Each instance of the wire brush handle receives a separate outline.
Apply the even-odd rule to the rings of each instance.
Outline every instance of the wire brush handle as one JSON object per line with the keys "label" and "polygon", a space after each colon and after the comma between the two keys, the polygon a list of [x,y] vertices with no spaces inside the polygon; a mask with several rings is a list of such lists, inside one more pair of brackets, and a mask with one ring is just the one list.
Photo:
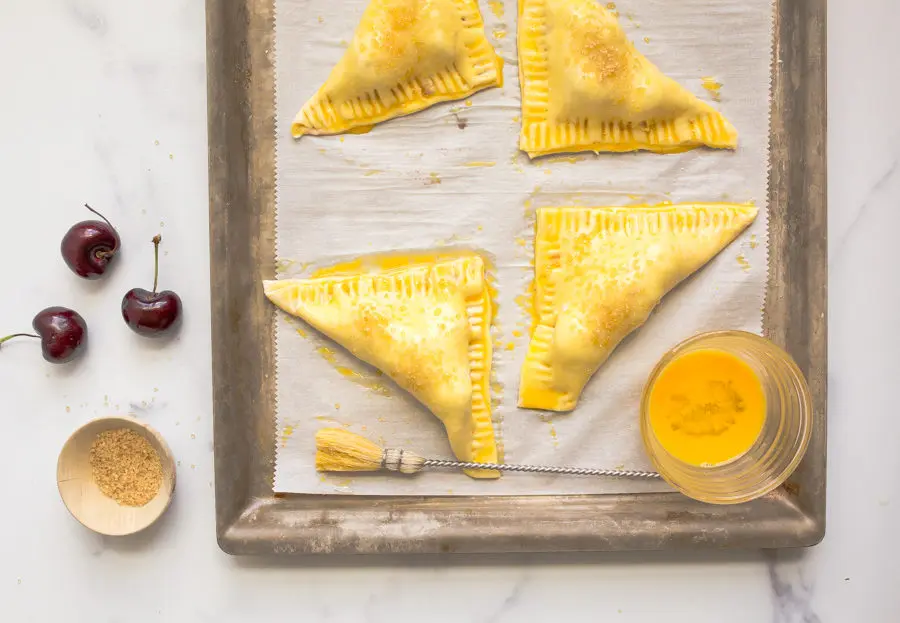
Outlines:
{"label": "wire brush handle", "polygon": [[511,472],[542,473],[568,475],[603,476],[655,479],[661,476],[656,472],[633,470],[599,469],[543,466],[504,464],[461,462],[447,460],[425,459],[421,467],[468,469],[479,469],[505,471]]}

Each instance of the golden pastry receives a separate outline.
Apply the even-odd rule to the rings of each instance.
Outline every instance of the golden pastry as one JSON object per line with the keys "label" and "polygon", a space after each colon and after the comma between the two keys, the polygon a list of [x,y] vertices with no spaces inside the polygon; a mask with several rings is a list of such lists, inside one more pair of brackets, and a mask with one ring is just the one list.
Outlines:
{"label": "golden pastry", "polygon": [[535,324],[521,374],[519,407],[559,411],[573,410],[585,385],[625,336],[643,324],[664,295],[716,255],[740,234],[754,219],[758,210],[751,205],[710,203],[631,207],[549,207],[538,211],[535,240]]}
{"label": "golden pastry", "polygon": [[439,102],[463,98],[485,88],[502,85],[502,63],[485,36],[482,18],[476,0],[370,0],[349,47],[324,84],[297,114],[291,128],[292,136],[334,134],[363,129],[385,120],[419,111]]}
{"label": "golden pastry", "polygon": [[645,150],[663,153],[679,152],[705,145],[716,148],[736,148],[737,131],[721,114],[663,73],[636,49],[626,36],[615,16],[593,0],[519,0],[518,48],[520,81],[522,92],[522,126],[519,147],[533,157],[556,153],[585,151],[610,152]]}
{"label": "golden pastry", "polygon": [[[492,354],[490,331],[492,304],[481,257],[473,254],[394,269],[305,279],[265,281],[265,295],[281,309],[304,320],[366,362],[378,368],[425,405],[443,422],[453,451],[459,460],[470,462],[497,462],[497,452],[491,415],[489,386]],[[497,478],[497,472],[475,470],[468,475],[479,478]]]}

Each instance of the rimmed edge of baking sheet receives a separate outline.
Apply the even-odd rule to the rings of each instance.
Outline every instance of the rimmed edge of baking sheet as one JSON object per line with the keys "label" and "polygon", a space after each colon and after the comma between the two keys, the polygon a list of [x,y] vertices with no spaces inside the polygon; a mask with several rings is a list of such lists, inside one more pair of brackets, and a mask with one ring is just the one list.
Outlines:
{"label": "rimmed edge of baking sheet", "polygon": [[274,277],[274,143],[273,0],[207,0],[210,221],[217,538],[222,550],[235,554],[486,552],[660,549],[682,547],[781,547],[814,545],[825,531],[827,259],[826,252],[826,0],[779,0],[776,10],[772,92],[769,275],[763,332],[789,351],[807,376],[814,398],[814,428],[807,456],[786,486],[760,500],[737,506],[707,506],[674,493],[610,495],[408,498],[293,495],[272,494],[274,420],[272,311],[265,303],[261,282]]}

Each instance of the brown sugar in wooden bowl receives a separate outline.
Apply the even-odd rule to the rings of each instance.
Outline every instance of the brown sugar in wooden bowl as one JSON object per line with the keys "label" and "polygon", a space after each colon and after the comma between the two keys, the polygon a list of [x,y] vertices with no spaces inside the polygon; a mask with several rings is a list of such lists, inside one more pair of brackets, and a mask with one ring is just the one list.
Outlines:
{"label": "brown sugar in wooden bowl", "polygon": [[175,485],[175,462],[167,443],[157,431],[137,419],[123,416],[99,418],[89,422],[74,432],[66,442],[59,456],[57,467],[57,483],[62,500],[71,514],[86,527],[101,534],[115,536],[133,534],[151,525],[165,512],[171,501]]}

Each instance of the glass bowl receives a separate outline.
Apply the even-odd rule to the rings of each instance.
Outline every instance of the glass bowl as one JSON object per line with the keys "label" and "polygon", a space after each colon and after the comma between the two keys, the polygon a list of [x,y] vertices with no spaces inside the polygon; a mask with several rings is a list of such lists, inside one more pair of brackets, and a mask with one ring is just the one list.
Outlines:
{"label": "glass bowl", "polygon": [[[760,497],[780,486],[799,464],[807,448],[811,433],[812,417],[811,399],[808,386],[795,362],[784,350],[758,335],[741,331],[717,331],[698,335],[681,342],[664,355],[652,372],[644,388],[641,403],[641,433],[646,452],[660,474],[671,485],[689,497],[708,503],[721,504],[741,503]],[[664,368],[677,357],[693,351],[707,349],[723,351],[739,358],[751,367],[761,382],[766,400],[766,411],[761,432],[755,442],[747,451],[724,463],[707,466],[698,466],[681,461],[668,452],[658,440],[651,424],[649,411],[650,395],[656,380]]]}

